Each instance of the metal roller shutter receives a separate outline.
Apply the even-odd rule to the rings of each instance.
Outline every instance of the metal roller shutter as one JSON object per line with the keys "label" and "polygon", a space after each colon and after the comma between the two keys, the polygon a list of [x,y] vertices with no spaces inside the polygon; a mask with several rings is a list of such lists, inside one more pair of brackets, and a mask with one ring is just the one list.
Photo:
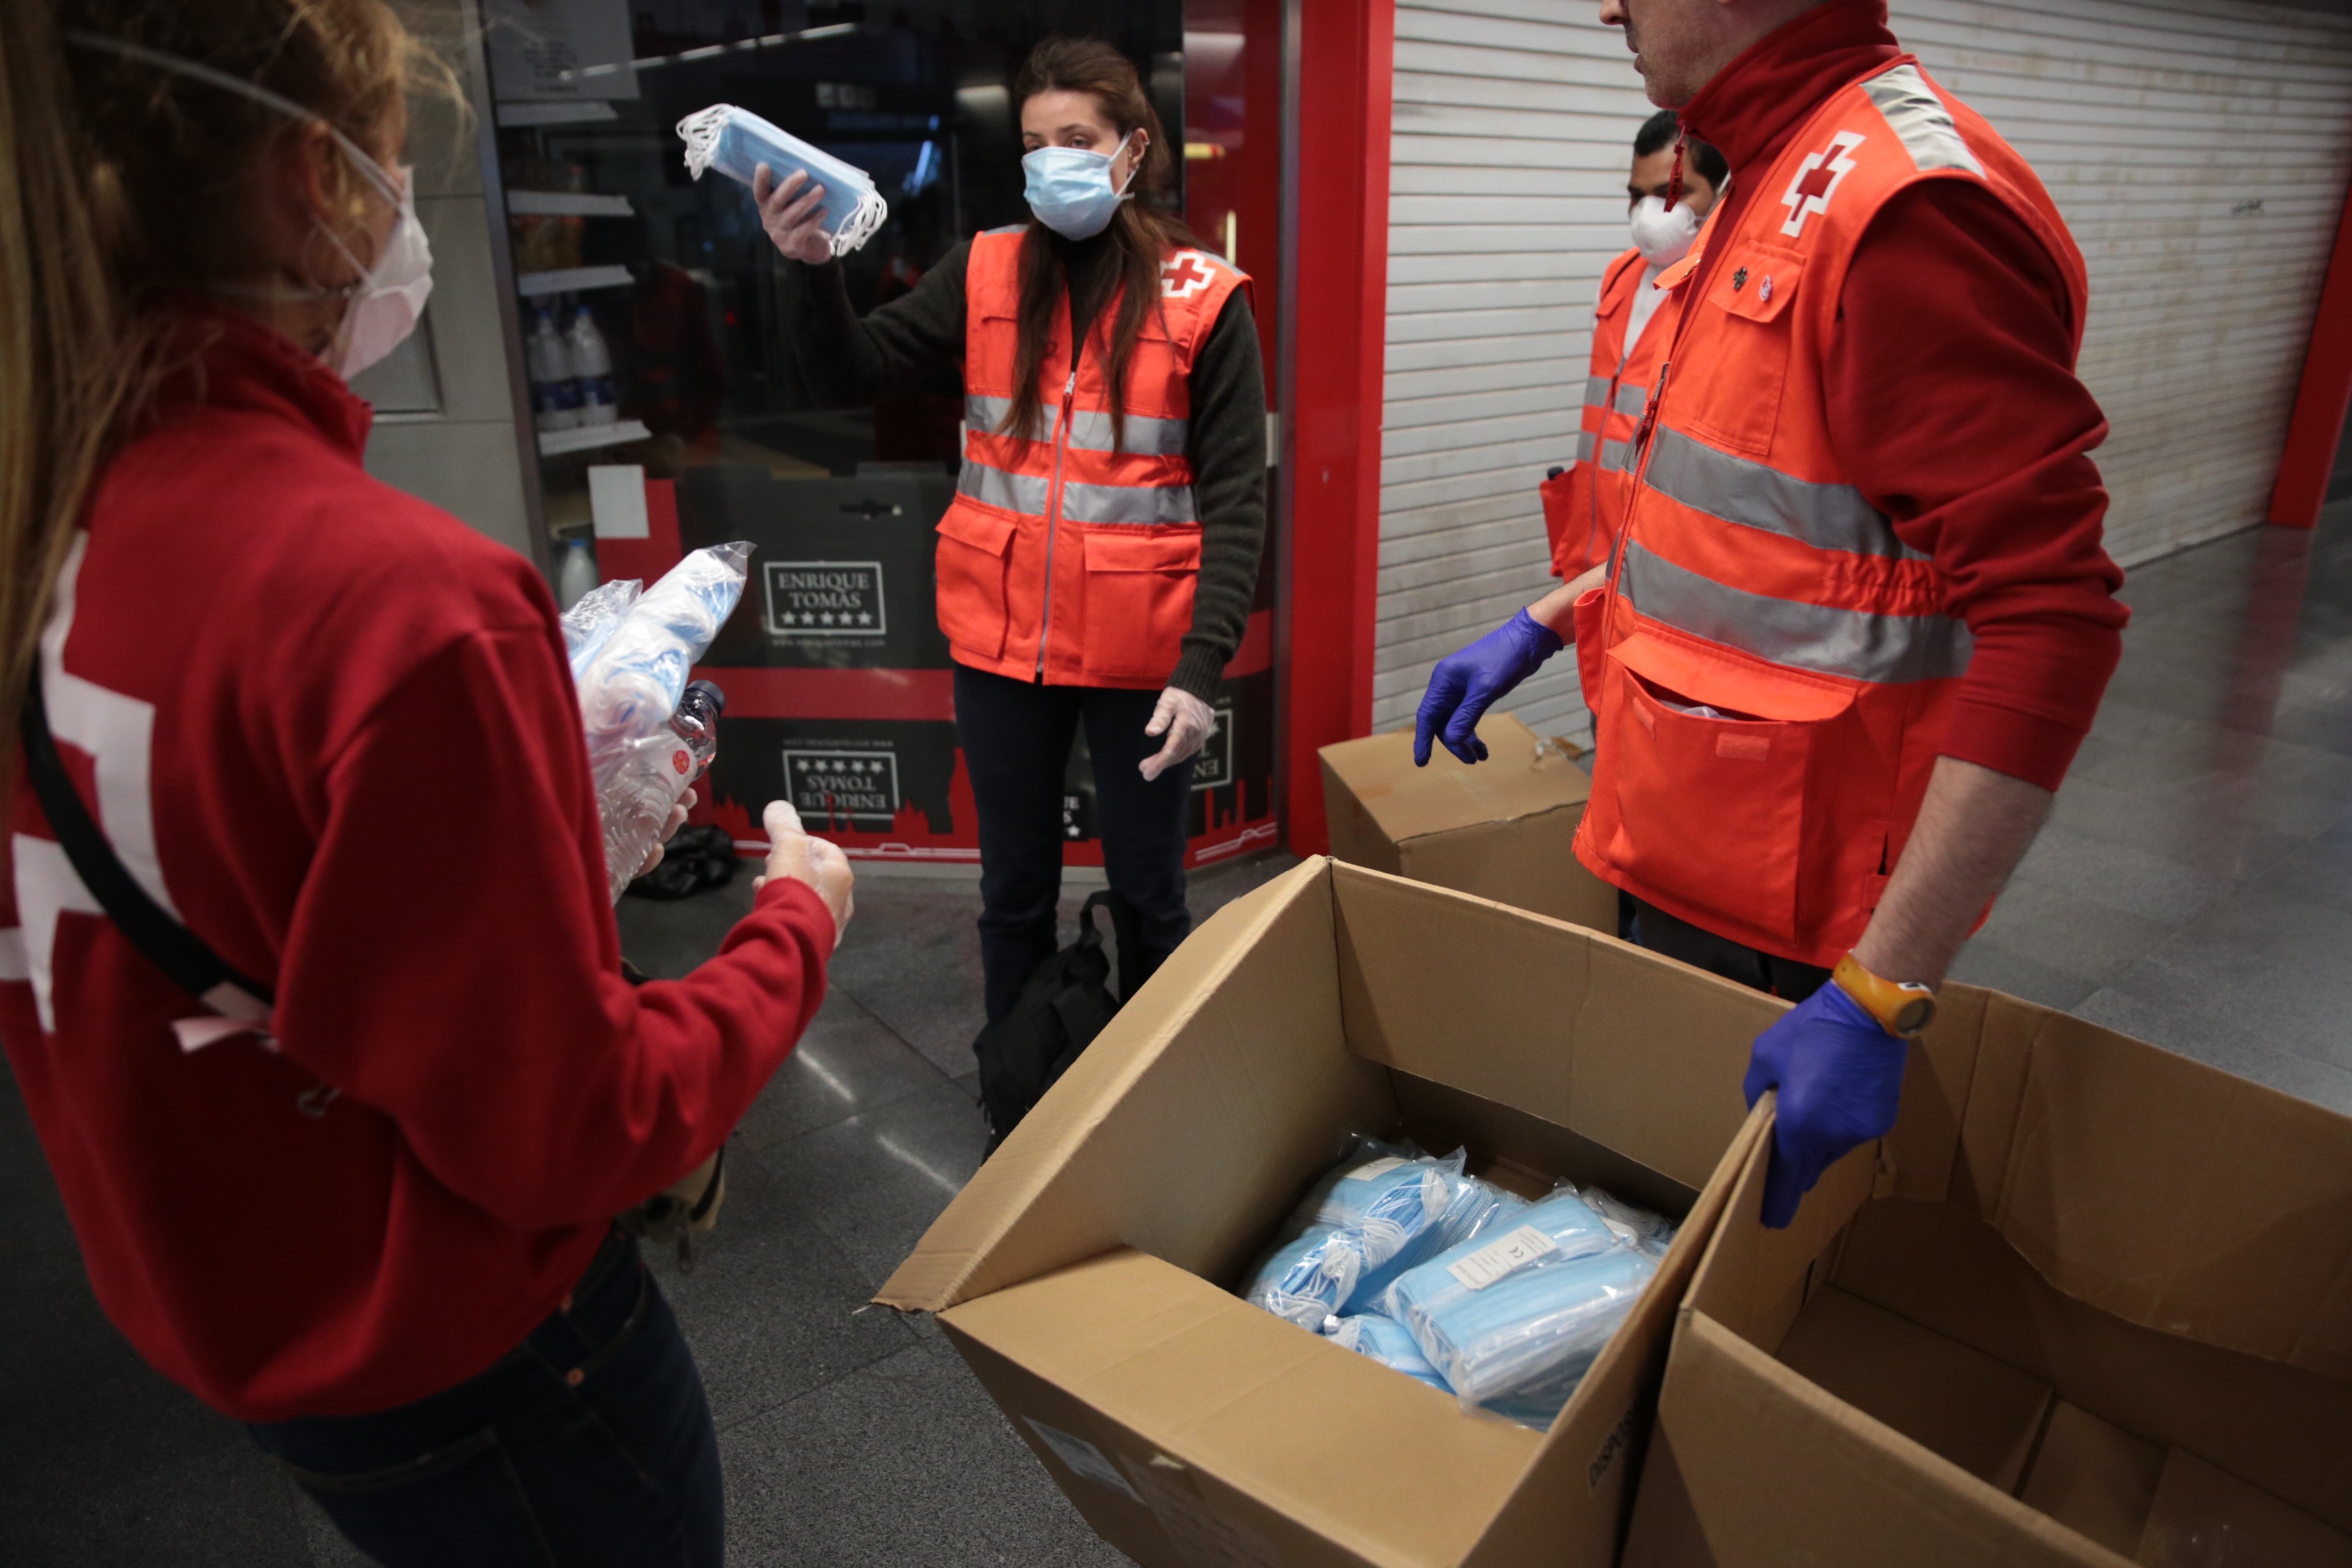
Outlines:
{"label": "metal roller shutter", "polygon": [[[2038,168],[2086,254],[2095,292],[2082,369],[2114,426],[2099,460],[2111,491],[2109,549],[2130,565],[2261,520],[2352,158],[2352,15],[2232,0],[2176,5],[2152,0],[1895,0],[1895,28],[1939,79],[1991,120]],[[1625,244],[1621,183],[1633,133],[1648,110],[1621,39],[1590,7],[1552,0],[1402,0],[1398,4],[1375,729],[1408,722],[1434,658],[1501,621],[1549,580],[1535,484],[1572,448],[1598,273]],[[1540,732],[1574,733],[1586,724],[1570,661],[1559,659],[1507,703]]]}

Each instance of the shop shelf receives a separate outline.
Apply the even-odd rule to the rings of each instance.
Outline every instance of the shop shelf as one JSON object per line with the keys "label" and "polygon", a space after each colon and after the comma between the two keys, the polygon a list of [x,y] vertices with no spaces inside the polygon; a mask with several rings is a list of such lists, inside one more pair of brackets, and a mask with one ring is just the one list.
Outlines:
{"label": "shop shelf", "polygon": [[539,452],[545,458],[648,438],[652,433],[642,422],[633,419],[622,419],[609,425],[585,426],[560,431],[538,433]]}

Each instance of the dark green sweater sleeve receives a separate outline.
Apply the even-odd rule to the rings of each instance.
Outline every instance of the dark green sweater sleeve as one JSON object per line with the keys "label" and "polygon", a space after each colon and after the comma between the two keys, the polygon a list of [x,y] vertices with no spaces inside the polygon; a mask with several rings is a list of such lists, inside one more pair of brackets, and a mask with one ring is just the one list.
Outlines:
{"label": "dark green sweater sleeve", "polygon": [[859,319],[848,298],[842,268],[836,260],[814,266],[788,259],[782,265],[781,293],[786,331],[798,353],[804,383],[821,405],[838,408],[863,406],[904,390],[940,363],[962,360],[967,331],[965,279],[971,243],[964,240],[922,275],[913,290]]}
{"label": "dark green sweater sleeve", "polygon": [[1188,450],[1202,542],[1192,621],[1168,683],[1213,703],[1222,688],[1222,670],[1241,643],[1254,599],[1266,523],[1266,417],[1264,374],[1258,334],[1247,293],[1238,289],[1230,297],[1195,359],[1192,374]]}

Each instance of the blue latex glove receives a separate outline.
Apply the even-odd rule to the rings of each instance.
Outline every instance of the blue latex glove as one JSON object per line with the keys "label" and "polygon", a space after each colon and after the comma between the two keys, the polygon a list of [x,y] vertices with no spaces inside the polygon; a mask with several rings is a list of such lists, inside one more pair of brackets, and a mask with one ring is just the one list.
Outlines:
{"label": "blue latex glove", "polygon": [[1855,1147],[1886,1134],[1895,1123],[1909,1042],[1890,1033],[1835,982],[1829,982],[1759,1035],[1753,1047],[1743,1089],[1750,1109],[1767,1089],[1779,1089],[1774,1143],[1762,1201],[1762,1224],[1782,1229],[1791,1222],[1801,1199],[1827,1167]]}
{"label": "blue latex glove", "polygon": [[1533,619],[1523,607],[1508,623],[1438,662],[1417,713],[1414,757],[1417,767],[1428,764],[1433,736],[1441,738],[1447,750],[1466,764],[1485,760],[1489,751],[1475,734],[1475,724],[1493,702],[1502,698],[1566,645],[1558,634]]}

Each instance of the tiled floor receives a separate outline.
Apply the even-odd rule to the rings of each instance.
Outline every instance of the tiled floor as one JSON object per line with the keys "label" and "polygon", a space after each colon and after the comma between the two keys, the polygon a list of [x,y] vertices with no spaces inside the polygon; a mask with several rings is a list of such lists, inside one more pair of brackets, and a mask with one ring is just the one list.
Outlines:
{"label": "tiled floor", "polygon": [[[969,1050],[978,989],[974,893],[961,885],[868,879],[823,1016],[743,1125],[725,1224],[694,1275],[661,1269],[704,1370],[728,1465],[732,1561],[746,1565],[1110,1564],[1123,1560],[1090,1535],[932,1328],[863,1304],[980,1159]],[[1958,975],[2053,1004],[2352,1113],[2352,506],[2341,506],[2316,539],[2267,531],[2237,537],[2135,573],[2126,663],[2055,815]],[[214,1563],[247,1568],[352,1568],[358,1561],[228,1426],[146,1370],[96,1313],[54,1194],[12,1089],[0,1094],[0,1233],[10,1239],[0,1298],[0,1560],[15,1568]],[[679,973],[710,951],[748,897],[748,887],[683,906],[624,905],[627,949],[655,973]],[[1199,915],[1279,868],[1264,861],[1198,879]]]}

